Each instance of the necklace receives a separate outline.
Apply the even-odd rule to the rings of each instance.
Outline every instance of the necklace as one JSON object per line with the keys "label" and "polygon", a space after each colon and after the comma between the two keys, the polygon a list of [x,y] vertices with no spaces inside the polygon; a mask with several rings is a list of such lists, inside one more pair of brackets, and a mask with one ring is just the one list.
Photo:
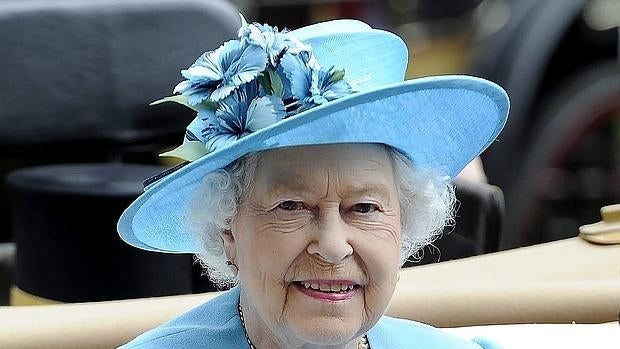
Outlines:
{"label": "necklace", "polygon": [[[254,345],[252,343],[249,337],[245,323],[244,318],[243,311],[242,311],[240,303],[238,305],[238,311],[244,332],[246,339],[250,349],[256,349]],[[357,345],[357,349],[371,349],[366,334],[364,334],[360,339],[360,341]]]}

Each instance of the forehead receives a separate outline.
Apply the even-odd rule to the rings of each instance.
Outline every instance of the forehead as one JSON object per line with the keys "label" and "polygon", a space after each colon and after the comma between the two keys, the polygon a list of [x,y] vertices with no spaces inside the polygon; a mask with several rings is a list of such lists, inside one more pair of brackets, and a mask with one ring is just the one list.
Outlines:
{"label": "forehead", "polygon": [[279,184],[301,186],[316,186],[324,182],[329,177],[336,177],[341,184],[351,182],[355,184],[356,188],[382,185],[390,188],[394,186],[392,161],[385,147],[380,145],[370,144],[339,144],[331,145],[306,146],[271,150],[262,154],[261,159],[256,170],[255,179],[256,183],[270,186]]}

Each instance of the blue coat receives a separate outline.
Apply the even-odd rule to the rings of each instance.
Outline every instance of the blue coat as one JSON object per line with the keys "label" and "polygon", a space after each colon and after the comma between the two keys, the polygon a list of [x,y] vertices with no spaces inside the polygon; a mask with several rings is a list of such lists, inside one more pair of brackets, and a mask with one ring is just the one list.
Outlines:
{"label": "blue coat", "polygon": [[[235,287],[229,291],[152,330],[145,333],[120,348],[125,349],[184,349],[211,348],[248,349],[248,347],[237,310],[240,292],[239,287]],[[378,322],[367,334],[368,340],[372,349],[497,349],[500,347],[482,339],[476,339],[469,341],[453,336],[433,327],[412,321],[383,316]]]}

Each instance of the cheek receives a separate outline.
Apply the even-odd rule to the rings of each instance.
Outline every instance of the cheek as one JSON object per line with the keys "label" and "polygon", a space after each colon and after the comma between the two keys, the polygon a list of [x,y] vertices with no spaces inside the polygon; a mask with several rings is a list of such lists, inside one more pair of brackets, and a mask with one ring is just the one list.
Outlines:
{"label": "cheek", "polygon": [[400,239],[390,238],[384,239],[369,239],[359,242],[356,249],[360,259],[366,267],[370,281],[377,283],[382,283],[389,280],[392,276],[396,274],[399,266],[400,258]]}
{"label": "cheek", "polygon": [[400,226],[397,222],[394,224],[382,225],[366,232],[361,240],[357,242],[355,247],[358,255],[366,269],[369,281],[368,291],[371,296],[375,296],[379,299],[385,299],[387,294],[391,294],[395,286],[400,262],[401,233]]}
{"label": "cheek", "polygon": [[244,278],[245,283],[250,282],[260,282],[265,288],[286,287],[286,276],[294,261],[298,256],[304,253],[308,244],[304,234],[299,228],[301,223],[297,222],[276,223],[257,220],[251,229],[245,229],[245,236],[241,236],[236,239],[240,249],[240,256],[243,260],[243,267],[247,272]]}
{"label": "cheek", "polygon": [[[240,277],[248,296],[259,312],[264,315],[263,320],[273,324],[281,323],[285,308],[289,283],[286,276],[291,275],[291,267],[300,254],[305,253],[307,243],[300,232],[288,234],[263,228],[260,232],[255,229],[246,229],[242,232],[246,235],[236,237],[239,256]],[[257,222],[254,227],[262,226],[264,228],[268,226]]]}

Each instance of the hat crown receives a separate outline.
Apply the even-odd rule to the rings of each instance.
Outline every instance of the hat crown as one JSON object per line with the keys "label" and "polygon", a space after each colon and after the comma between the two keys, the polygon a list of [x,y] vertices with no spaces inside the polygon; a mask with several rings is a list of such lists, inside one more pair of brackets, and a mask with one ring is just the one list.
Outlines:
{"label": "hat crown", "polygon": [[345,79],[355,91],[365,91],[374,89],[384,85],[404,81],[408,60],[408,50],[401,38],[390,32],[382,30],[374,29],[365,23],[357,20],[344,19],[324,22],[303,27],[288,33],[312,47],[313,54],[323,67],[334,67],[345,70]]}

